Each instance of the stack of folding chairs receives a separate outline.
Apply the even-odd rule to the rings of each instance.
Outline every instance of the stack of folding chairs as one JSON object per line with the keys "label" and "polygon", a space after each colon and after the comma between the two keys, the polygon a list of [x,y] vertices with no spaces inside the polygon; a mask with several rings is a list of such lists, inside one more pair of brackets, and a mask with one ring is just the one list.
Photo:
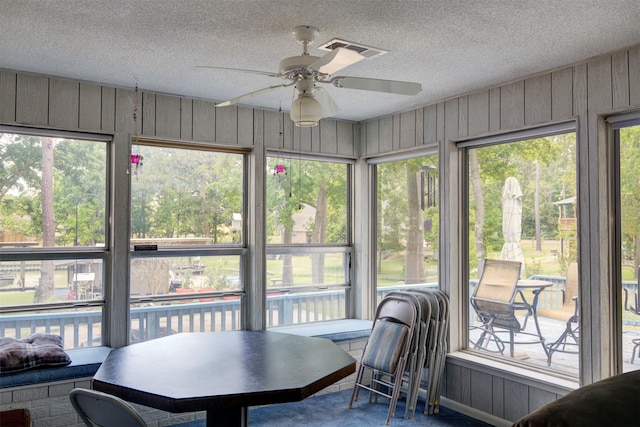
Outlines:
{"label": "stack of folding chairs", "polygon": [[[431,414],[439,412],[439,399],[447,349],[447,337],[449,325],[449,299],[442,291],[435,289],[408,289],[401,291],[393,291],[386,294],[381,305],[386,299],[403,300],[411,303],[416,307],[417,320],[406,359],[405,367],[401,383],[401,393],[406,397],[405,418],[414,417],[421,388],[426,391],[424,414]],[[365,380],[361,374],[357,377],[351,403],[357,399],[357,389],[361,387],[369,390],[373,389],[378,390],[380,386],[392,388],[399,382],[394,378],[385,377],[385,373],[374,369],[371,378],[369,386],[361,385]],[[388,415],[393,416],[395,402],[392,402]],[[365,352],[371,353],[371,349],[367,350],[365,346]]]}

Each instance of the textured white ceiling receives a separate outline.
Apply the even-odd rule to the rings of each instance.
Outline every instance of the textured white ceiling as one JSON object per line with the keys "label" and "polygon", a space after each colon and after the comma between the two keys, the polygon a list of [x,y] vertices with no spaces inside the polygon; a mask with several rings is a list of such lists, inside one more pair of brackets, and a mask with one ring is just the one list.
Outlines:
{"label": "textured white ceiling", "polygon": [[[0,68],[44,74],[132,88],[137,84],[143,90],[221,101],[282,82],[275,78],[247,73],[196,68],[197,64],[277,72],[280,59],[301,54],[301,49],[290,33],[297,25],[312,25],[320,28],[320,35],[309,53],[319,56],[325,53],[315,47],[335,37],[389,50],[384,56],[359,62],[339,72],[343,75],[421,82],[424,91],[412,97],[326,87],[341,110],[335,118],[360,121],[403,111],[471,91],[546,71],[640,43],[640,1],[632,0],[315,0],[0,0]],[[294,88],[284,88],[247,100],[244,105],[288,111],[294,95]]]}

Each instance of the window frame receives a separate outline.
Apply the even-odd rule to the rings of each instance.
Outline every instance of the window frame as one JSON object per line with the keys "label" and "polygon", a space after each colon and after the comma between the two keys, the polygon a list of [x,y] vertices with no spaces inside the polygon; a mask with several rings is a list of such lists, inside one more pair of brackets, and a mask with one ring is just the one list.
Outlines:
{"label": "window frame", "polygon": [[610,289],[611,293],[610,321],[611,337],[610,356],[612,363],[613,374],[620,374],[624,372],[623,357],[624,353],[623,330],[623,321],[624,301],[622,277],[622,263],[623,259],[622,246],[622,226],[621,221],[622,211],[621,188],[621,141],[620,132],[623,128],[640,126],[640,111],[635,111],[608,116],[604,120],[607,128],[608,148],[610,155],[610,160],[607,166],[609,170],[609,194],[608,199],[611,206],[613,218],[610,231],[612,244],[610,255],[612,262]]}
{"label": "window frame", "polygon": [[102,336],[105,337],[105,332],[109,300],[107,296],[111,285],[108,279],[109,275],[109,268],[112,262],[111,237],[113,233],[111,217],[111,194],[112,182],[111,178],[112,162],[111,154],[113,143],[113,136],[109,134],[67,131],[6,125],[0,125],[0,133],[7,133],[43,137],[101,142],[105,143],[105,179],[104,222],[103,227],[105,231],[103,246],[79,246],[67,247],[63,246],[20,248],[0,248],[0,253],[3,261],[15,262],[22,261],[83,260],[101,260],[103,268],[103,291],[100,298],[92,298],[84,300],[64,301],[49,303],[41,303],[7,306],[0,306],[0,315],[5,316],[33,311],[42,311],[57,312],[68,309],[91,307],[101,307]]}
{"label": "window frame", "polygon": [[[441,192],[443,171],[440,165],[440,150],[436,147],[429,147],[416,150],[412,150],[373,157],[366,159],[366,162],[371,171],[371,187],[370,191],[371,195],[370,218],[372,226],[371,229],[371,242],[370,253],[375,255],[371,261],[371,280],[373,284],[372,301],[374,309],[378,304],[377,297],[378,285],[377,262],[377,228],[378,216],[377,212],[378,194],[378,165],[413,159],[421,157],[436,156],[438,163],[438,183],[437,196],[438,216],[442,222],[442,214],[443,192]],[[438,288],[444,291],[442,280],[442,270],[438,261]],[[439,231],[438,242],[439,240],[439,252],[442,253],[443,243],[442,235]],[[442,230],[440,223],[437,229]]]}
{"label": "window frame", "polygon": [[[289,244],[277,243],[265,243],[265,250],[266,256],[281,255],[308,255],[328,253],[343,253],[345,257],[343,264],[345,281],[341,283],[337,283],[322,285],[286,286],[268,287],[265,280],[265,289],[267,293],[274,292],[287,293],[310,292],[318,292],[344,289],[346,299],[345,310],[345,318],[352,318],[354,311],[353,303],[355,299],[351,297],[354,271],[352,267],[354,210],[353,189],[355,159],[298,153],[294,153],[276,150],[267,150],[265,154],[265,165],[269,158],[277,157],[292,160],[301,160],[342,164],[346,165],[346,231],[346,241],[338,243],[293,243]],[[265,179],[265,192],[268,184]]]}
{"label": "window frame", "polygon": [[[576,194],[580,194],[579,157],[579,136],[578,125],[575,120],[567,120],[540,126],[529,127],[524,129],[498,133],[476,138],[453,140],[458,156],[458,175],[460,195],[459,206],[460,215],[457,222],[460,230],[469,230],[470,223],[469,216],[470,211],[469,149],[486,147],[501,144],[505,144],[568,133],[574,133],[576,138]],[[458,237],[458,252],[460,256],[460,262],[459,281],[457,285],[457,292],[461,302],[457,325],[452,324],[456,329],[458,334],[457,351],[474,358],[478,363],[491,367],[498,363],[506,367],[509,371],[516,372],[522,369],[540,374],[547,375],[552,378],[575,381],[581,378],[585,367],[580,363],[577,377],[544,367],[531,364],[523,364],[505,357],[498,356],[470,348],[469,341],[470,332],[469,328],[472,309],[469,303],[471,295],[469,264],[470,266],[469,252],[470,244],[468,232],[462,231]],[[579,240],[577,250],[578,265],[581,265],[581,247],[584,243]],[[581,354],[589,349],[586,346],[586,340],[581,340],[579,350]],[[580,236],[581,220],[577,217],[577,236]],[[580,306],[583,307],[587,292],[582,292]],[[585,321],[581,314],[581,328]],[[584,360],[580,354],[579,361]]]}
{"label": "window frame", "polygon": [[[132,259],[204,256],[210,257],[217,256],[238,256],[240,260],[239,267],[239,277],[240,289],[231,291],[214,291],[198,293],[198,297],[210,297],[217,298],[231,296],[238,296],[242,301],[247,294],[246,274],[248,249],[247,221],[242,221],[242,239],[240,243],[221,244],[171,245],[158,245],[157,250],[136,250],[132,242],[131,233],[129,233],[129,267]],[[248,218],[248,191],[249,157],[252,149],[240,146],[234,147],[194,142],[177,142],[146,138],[136,138],[131,141],[132,146],[162,147],[185,150],[204,151],[215,153],[225,153],[242,155],[242,218]],[[186,294],[131,296],[130,292],[131,286],[130,281],[126,292],[129,292],[128,311],[133,304],[161,302],[165,303],[193,299],[193,295]],[[129,206],[131,210],[131,197],[129,197]]]}

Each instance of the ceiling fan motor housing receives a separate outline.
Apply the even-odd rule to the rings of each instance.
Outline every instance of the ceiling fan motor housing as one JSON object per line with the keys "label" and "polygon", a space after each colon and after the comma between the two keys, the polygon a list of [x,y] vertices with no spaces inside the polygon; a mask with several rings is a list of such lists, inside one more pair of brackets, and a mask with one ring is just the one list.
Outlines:
{"label": "ceiling fan motor housing", "polygon": [[309,55],[301,55],[287,58],[281,61],[279,67],[279,72],[288,79],[295,79],[301,75],[303,76],[311,74],[308,67],[318,60],[320,59],[320,57]]}

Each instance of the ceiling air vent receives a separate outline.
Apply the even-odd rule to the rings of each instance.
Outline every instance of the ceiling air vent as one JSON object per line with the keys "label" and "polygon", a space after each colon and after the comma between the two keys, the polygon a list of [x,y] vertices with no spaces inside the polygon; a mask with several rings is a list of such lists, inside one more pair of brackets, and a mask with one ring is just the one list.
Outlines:
{"label": "ceiling air vent", "polygon": [[332,51],[338,48],[344,48],[355,51],[359,53],[368,59],[383,55],[389,52],[386,50],[348,41],[335,38],[317,47],[318,49],[326,51]]}

